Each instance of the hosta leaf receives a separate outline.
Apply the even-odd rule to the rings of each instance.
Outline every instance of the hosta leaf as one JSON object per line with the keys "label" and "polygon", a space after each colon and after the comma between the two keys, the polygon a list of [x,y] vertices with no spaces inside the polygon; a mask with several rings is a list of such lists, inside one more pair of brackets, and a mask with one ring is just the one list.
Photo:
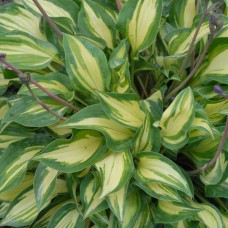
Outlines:
{"label": "hosta leaf", "polygon": [[113,120],[120,124],[133,129],[140,127],[143,123],[145,116],[145,115],[140,108],[138,101],[138,97],[136,95],[132,94],[128,94],[108,93],[99,93],[99,96],[102,107],[108,117]]}
{"label": "hosta leaf", "polygon": [[150,206],[148,202],[143,202],[142,207],[142,209],[133,227],[136,228],[146,227],[145,228],[153,227],[153,220],[150,209]]}
{"label": "hosta leaf", "polygon": [[188,218],[190,218],[196,215],[201,209],[197,208],[196,208],[185,203],[174,202],[170,201],[159,200],[158,203],[158,205],[156,209],[155,219],[156,223],[171,223],[175,222]]}
{"label": "hosta leaf", "polygon": [[163,101],[162,92],[159,90],[158,90],[145,100],[139,102],[143,105],[149,110],[150,110],[150,113],[153,118],[154,121],[159,121],[161,119],[163,110]]}
{"label": "hosta leaf", "polygon": [[26,128],[21,125],[20,125],[16,123],[11,123],[5,127],[0,134],[0,148],[5,149],[11,144],[14,142],[19,141],[26,138],[33,136],[34,134],[33,132],[29,131],[30,130]]}
{"label": "hosta leaf", "polygon": [[[29,96],[22,96],[10,102],[13,102],[13,104],[8,111],[4,117],[2,121],[5,123],[10,121],[14,121],[24,126],[33,127],[42,127],[46,126],[51,125],[60,120],[41,106],[33,97]],[[69,108],[49,97],[42,97],[42,102],[46,104],[52,111],[56,112],[60,115],[64,115],[67,111]]]}
{"label": "hosta leaf", "polygon": [[114,192],[107,195],[107,201],[109,205],[109,207],[121,223],[122,220],[123,222],[123,217],[125,212],[126,198],[127,194],[128,184],[127,184],[124,186],[119,190]]}
{"label": "hosta leaf", "polygon": [[9,106],[6,99],[5,98],[1,98],[0,96],[0,121],[1,121],[7,111],[8,111],[9,107]]}
{"label": "hosta leaf", "polygon": [[115,21],[112,15],[110,14],[114,13],[107,8],[101,5],[96,2],[88,0],[85,0],[81,2],[83,6],[79,14],[78,23],[79,21],[79,30],[84,33],[88,35],[90,35],[103,39],[107,44],[108,48],[109,48],[113,49],[116,42],[116,36]]}
{"label": "hosta leaf", "polygon": [[84,224],[82,216],[81,216],[77,210],[76,206],[74,202],[68,202],[59,208],[51,218],[47,227],[49,228],[62,227],[83,227]]}
{"label": "hosta leaf", "polygon": [[104,144],[104,138],[97,132],[84,130],[86,131],[80,131],[73,135],[71,139],[60,139],[56,140],[51,143],[34,158],[41,162],[54,169],[58,170],[62,172],[71,173],[80,171],[87,167],[91,166],[93,164],[101,158],[107,150]]}
{"label": "hosta leaf", "polygon": [[12,31],[0,36],[0,48],[1,52],[7,54],[7,61],[16,67],[23,69],[27,69],[31,70],[36,69],[42,69],[48,66],[51,61],[53,61],[62,65],[62,63],[57,56],[58,53],[56,48],[50,43],[35,38],[30,35],[23,32],[16,31]]}
{"label": "hosta leaf", "polygon": [[225,100],[218,102],[220,101],[214,102],[215,101],[206,104],[204,108],[206,112],[208,117],[213,124],[217,124],[222,122],[226,114],[227,116],[228,114],[228,99],[225,99]]}
{"label": "hosta leaf", "polygon": [[85,108],[84,108],[75,114],[73,115],[60,126],[81,129],[91,129],[99,131],[105,136],[106,140],[107,146],[110,150],[119,151],[123,150],[124,149],[128,149],[132,138],[133,137],[133,133],[130,129],[126,128],[115,122],[111,120],[107,117],[100,104],[94,104],[96,105],[91,105]]}
{"label": "hosta leaf", "polygon": [[7,202],[1,202],[0,205],[0,218],[6,217],[5,216],[5,215],[9,206],[9,203]]}
{"label": "hosta leaf", "polygon": [[53,192],[55,188],[58,171],[51,168],[41,163],[37,168],[36,171],[34,181],[34,189],[36,201],[37,209],[40,210],[46,202]]}
{"label": "hosta leaf", "polygon": [[168,185],[173,188],[178,190],[184,192],[191,197],[192,193],[189,185],[184,175],[181,171],[176,164],[166,157],[160,154],[151,152],[152,153],[145,152],[141,152],[143,153],[137,153],[136,156],[138,160],[137,165],[137,170],[134,177],[137,181],[138,182],[143,184],[148,183],[157,183],[157,182]]}
{"label": "hosta leaf", "polygon": [[84,219],[91,215],[101,211],[107,208],[107,204],[105,200],[102,198],[100,198],[101,192],[101,187],[97,177],[93,177],[93,175],[87,175],[83,180],[80,186],[80,196],[82,203],[85,208],[84,215]]}
{"label": "hosta leaf", "polygon": [[48,142],[47,140],[43,139],[42,138],[42,137],[38,135],[37,137],[25,139],[18,142],[12,143],[4,152],[0,159],[0,192],[8,191],[8,190],[16,187],[21,184],[25,175],[28,163],[36,153],[38,153]]}
{"label": "hosta leaf", "polygon": [[97,213],[96,213],[90,216],[90,220],[94,223],[96,227],[107,227],[107,226],[109,222],[109,218],[108,220],[107,214],[105,210],[102,211]]}
{"label": "hosta leaf", "polygon": [[95,168],[96,167],[99,173],[102,184],[102,190],[100,198],[104,197],[110,193],[118,191],[121,188],[128,182],[134,170],[134,166],[132,156],[129,151],[117,152],[109,151],[102,160],[96,163],[95,164]]}
{"label": "hosta leaf", "polygon": [[64,34],[63,42],[64,46],[66,61],[66,69],[70,77],[72,84],[73,88],[79,92],[81,97],[88,97],[92,100],[96,100],[96,91],[106,91],[109,87],[111,77],[106,58],[103,52],[97,47],[91,43],[82,38],[76,37],[70,35]]}
{"label": "hosta leaf", "polygon": [[171,104],[165,111],[162,116],[162,118],[160,122],[161,132],[161,136],[162,142],[164,146],[170,149],[178,149],[182,147],[187,143],[188,139],[188,132],[189,130],[194,117],[194,98],[191,90],[189,86],[177,95],[177,96]]}
{"label": "hosta leaf", "polygon": [[30,174],[26,174],[24,178],[22,183],[16,187],[11,189],[11,190],[5,192],[1,192],[0,195],[0,200],[3,201],[11,202],[14,198],[16,198],[17,195],[33,184],[34,176],[35,175]]}
{"label": "hosta leaf", "polygon": [[209,228],[225,228],[224,223],[222,219],[221,215],[218,209],[215,207],[211,205],[207,204],[194,204],[194,207],[201,209],[201,211],[197,213],[197,216],[201,222],[202,222]]}
{"label": "hosta leaf", "polygon": [[119,44],[113,51],[110,57],[109,62],[109,66],[111,67],[112,71],[112,84],[111,82],[112,90],[110,91],[115,92],[124,93],[130,90],[130,75],[129,66],[128,53],[128,49],[127,45],[126,40],[122,40]]}
{"label": "hosta leaf", "polygon": [[[4,94],[6,92],[9,82],[9,80],[5,79],[2,71],[1,70],[0,68],[0,95]],[[0,116],[1,118],[2,113],[2,109],[0,112],[1,113]]]}
{"label": "hosta leaf", "polygon": [[[9,226],[20,227],[29,225],[34,221],[38,214],[38,209],[37,211],[35,196],[32,186],[26,189],[22,192],[13,200],[8,209],[7,213],[5,217],[1,222],[0,224]],[[55,191],[52,195],[48,200],[44,206],[45,208],[50,201],[55,196],[60,193],[66,193],[67,191],[65,183],[65,181],[59,180],[58,179]]]}
{"label": "hosta leaf", "polygon": [[[71,0],[66,0],[63,2],[60,0],[52,0],[48,1],[44,0],[39,0],[40,5],[45,9],[45,11],[49,17],[63,17],[67,18],[73,22],[75,25],[77,18],[77,16],[79,9],[78,5],[73,1]],[[38,15],[42,15],[41,13],[34,3],[33,0],[23,0],[24,5],[28,8],[28,11],[32,11],[34,13]]]}
{"label": "hosta leaf", "polygon": [[154,41],[157,34],[158,28],[160,23],[162,8],[162,1],[156,0],[132,0],[126,2],[123,7],[119,15],[117,26],[119,30],[124,36],[128,38],[133,50],[133,56],[136,56],[139,52],[144,50],[151,45]]}
{"label": "hosta leaf", "polygon": [[[67,98],[73,97],[72,90],[71,86],[70,85],[69,77],[66,75],[56,72],[52,72],[45,75],[36,74],[32,74],[31,77],[34,80],[50,92],[57,95],[63,95]],[[45,96],[46,96],[46,93],[45,93],[41,90],[32,84],[31,83],[30,87],[38,97]],[[18,93],[19,94],[30,95],[30,93],[27,88],[26,86],[22,86]]]}
{"label": "hosta leaf", "polygon": [[214,81],[219,82],[224,84],[228,84],[228,68],[225,60],[228,58],[228,48],[227,41],[228,43],[228,38],[217,38],[210,47],[210,49],[208,52],[208,62],[207,66],[203,68],[203,70],[199,73],[202,81],[207,82]]}
{"label": "hosta leaf", "polygon": [[227,179],[220,183],[216,185],[207,185],[205,188],[206,196],[209,197],[219,197],[228,198],[228,193],[227,195],[228,189],[228,177]]}
{"label": "hosta leaf", "polygon": [[149,113],[148,113],[143,124],[137,131],[133,139],[132,143],[133,148],[132,149],[134,153],[137,153],[143,151],[149,151],[158,152],[160,148],[160,133],[158,128],[154,127],[152,123],[153,123],[152,119]]}
{"label": "hosta leaf", "polygon": [[[175,35],[170,41],[169,46],[170,54],[174,56],[181,57],[187,52],[191,43],[197,27],[199,22],[199,17],[197,17],[194,22],[192,27],[191,30],[189,29],[184,30],[178,34]],[[203,22],[201,26],[197,37],[194,43],[194,45],[195,45],[206,36],[210,33],[209,25],[208,20],[204,22]]]}
{"label": "hosta leaf", "polygon": [[179,195],[177,190],[173,188],[168,185],[157,182],[147,183],[139,182],[134,183],[139,187],[146,192],[146,193],[154,198],[162,200],[180,201],[181,201],[181,199]]}
{"label": "hosta leaf", "polygon": [[215,165],[214,166],[211,170],[205,170],[200,176],[201,181],[206,185],[215,185],[219,183],[222,178],[224,173],[227,168],[228,164],[228,162],[225,156],[225,153],[221,153],[216,161]]}
{"label": "hosta leaf", "polygon": [[41,33],[39,25],[40,23],[41,17],[33,14],[29,11],[25,9],[22,5],[14,3],[15,4],[10,4],[3,7],[0,7],[0,12],[1,16],[0,21],[0,31],[2,32],[11,31],[15,30],[25,32],[40,40],[46,40],[46,37]]}
{"label": "hosta leaf", "polygon": [[178,27],[183,28],[191,28],[193,21],[194,18],[196,14],[196,5],[194,1],[190,0],[174,0],[172,3],[172,4],[169,17],[170,17],[170,22]]}
{"label": "hosta leaf", "polygon": [[50,219],[60,207],[69,202],[69,199],[67,202],[65,198],[63,201],[60,197],[60,201],[59,199],[56,203],[56,200],[45,208],[42,212],[42,214],[38,216],[38,217],[34,223],[33,223],[31,227],[34,228],[47,228],[48,224],[50,220]]}
{"label": "hosta leaf", "polygon": [[126,200],[126,206],[124,215],[122,223],[122,227],[124,228],[133,227],[137,220],[139,216],[142,209],[142,203],[140,195],[138,191],[133,191],[129,193]]}

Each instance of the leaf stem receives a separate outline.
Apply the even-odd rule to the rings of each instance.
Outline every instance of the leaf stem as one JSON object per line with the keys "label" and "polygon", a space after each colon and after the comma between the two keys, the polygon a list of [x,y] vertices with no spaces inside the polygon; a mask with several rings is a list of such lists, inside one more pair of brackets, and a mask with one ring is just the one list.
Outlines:
{"label": "leaf stem", "polygon": [[[78,109],[74,106],[68,102],[62,99],[54,94],[50,92],[34,80],[32,79],[29,80],[29,81],[45,93],[50,97],[57,101],[57,102],[61,103],[66,106],[70,108],[75,111],[78,111]],[[8,68],[14,71],[18,76],[22,83],[26,84],[24,77],[24,73],[20,70],[12,65],[8,62],[7,62],[5,58],[7,56],[4,54],[0,54],[0,62],[1,62]]]}
{"label": "leaf stem", "polygon": [[116,4],[118,8],[119,11],[121,11],[122,7],[120,0],[116,0]]}
{"label": "leaf stem", "polygon": [[190,174],[196,174],[200,173],[214,165],[214,164],[217,160],[219,157],[221,153],[223,148],[226,141],[226,139],[228,135],[228,118],[227,116],[226,123],[226,124],[223,136],[220,143],[216,153],[211,161],[207,163],[202,167],[192,171],[187,172]]}
{"label": "leaf stem", "polygon": [[63,37],[63,34],[53,21],[47,14],[45,10],[43,8],[38,1],[39,0],[33,0],[34,3],[39,10],[42,14],[49,24],[53,29],[55,32],[59,37]]}

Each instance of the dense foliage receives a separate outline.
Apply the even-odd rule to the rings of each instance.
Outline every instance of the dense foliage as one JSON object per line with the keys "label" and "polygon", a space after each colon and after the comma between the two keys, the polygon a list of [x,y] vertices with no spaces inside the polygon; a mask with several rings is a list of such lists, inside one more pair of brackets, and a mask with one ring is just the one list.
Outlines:
{"label": "dense foliage", "polygon": [[126,228],[163,227],[204,227],[219,228],[228,227],[228,173],[227,160],[228,144],[226,138],[228,130],[228,101],[227,97],[228,89],[228,1],[158,0],[130,0],[126,1],[102,0],[16,0],[0,7],[0,141],[0,225],[16,227],[77,227],[121,227]]}

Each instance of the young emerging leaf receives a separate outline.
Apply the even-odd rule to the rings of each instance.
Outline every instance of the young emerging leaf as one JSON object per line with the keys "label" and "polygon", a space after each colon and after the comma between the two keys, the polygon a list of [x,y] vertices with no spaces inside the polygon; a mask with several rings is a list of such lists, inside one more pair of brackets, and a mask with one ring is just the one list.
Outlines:
{"label": "young emerging leaf", "polygon": [[172,150],[176,150],[182,147],[187,143],[188,139],[188,132],[191,126],[195,113],[194,102],[194,98],[191,90],[189,86],[177,95],[177,96],[171,104],[165,111],[162,116],[162,118],[160,122],[162,144],[166,147]]}
{"label": "young emerging leaf", "polygon": [[119,30],[129,41],[133,50],[133,56],[136,57],[138,53],[144,50],[150,46],[154,41],[157,34],[158,29],[160,22],[162,10],[162,1],[156,0],[132,0],[126,2],[123,7],[119,15],[117,26]]}
{"label": "young emerging leaf", "polygon": [[78,129],[91,129],[96,130],[100,132],[105,135],[107,146],[110,150],[118,151],[121,151],[129,148],[131,140],[133,136],[133,131],[127,128],[126,128],[110,119],[107,117],[100,104],[94,104],[96,105],[91,105],[85,108],[84,108],[75,114],[73,115],[60,126],[67,127]]}
{"label": "young emerging leaf", "polygon": [[138,160],[137,165],[136,172],[134,176],[137,182],[144,184],[147,183],[160,183],[168,185],[173,188],[183,192],[190,196],[191,198],[192,194],[189,184],[188,183],[188,182],[183,174],[176,164],[166,157],[160,154],[152,152],[151,153],[147,152],[136,153],[136,157]]}
{"label": "young emerging leaf", "polygon": [[88,97],[92,101],[96,101],[96,91],[104,91],[108,90],[111,78],[110,72],[108,66],[106,58],[102,50],[91,43],[82,38],[76,37],[70,35],[64,34],[63,41],[65,53],[66,63],[66,69],[70,77],[72,83],[72,87],[79,93],[82,98]]}
{"label": "young emerging leaf", "polygon": [[196,208],[194,207],[182,202],[183,203],[176,202],[159,200],[158,203],[158,205],[156,209],[155,220],[158,223],[171,223],[183,220],[184,219],[190,218],[196,215],[202,209]]}
{"label": "young emerging leaf", "polygon": [[129,94],[107,93],[99,93],[99,97],[100,99],[101,105],[106,114],[109,118],[122,125],[133,129],[140,127],[143,123],[145,116],[144,112],[141,110],[139,105],[138,98],[135,94]]}
{"label": "young emerging leaf", "polygon": [[56,140],[51,143],[34,158],[34,159],[39,161],[43,163],[52,168],[62,172],[69,173],[77,172],[82,170],[85,168],[90,166],[102,158],[107,149],[104,143],[104,139],[100,133],[93,131],[86,130],[80,131],[73,135],[71,139],[60,139]]}
{"label": "young emerging leaf", "polygon": [[34,70],[42,69],[48,66],[51,61],[53,61],[62,65],[63,64],[57,55],[58,53],[57,49],[51,43],[37,39],[26,33],[17,31],[13,31],[7,33],[0,37],[0,47],[1,53],[5,53],[7,57],[5,58],[8,62],[16,67],[21,69]]}
{"label": "young emerging leaf", "polygon": [[109,205],[109,207],[121,223],[122,220],[123,222],[124,212],[125,214],[126,200],[127,192],[128,188],[128,184],[127,184],[124,186],[119,190],[114,192],[107,195],[107,201]]}
{"label": "young emerging leaf", "polygon": [[122,188],[123,186],[127,184],[134,170],[134,166],[132,156],[128,151],[119,152],[115,152],[109,151],[102,160],[96,163],[95,164],[95,168],[96,167],[99,173],[102,185],[102,190],[100,198],[101,198],[113,192],[115,192]]}
{"label": "young emerging leaf", "polygon": [[83,6],[79,14],[79,19],[78,17],[79,25],[79,30],[84,33],[88,35],[90,35],[103,39],[106,43],[108,47],[108,48],[113,49],[116,42],[115,18],[113,18],[113,12],[101,5],[96,2],[88,0],[81,1]]}

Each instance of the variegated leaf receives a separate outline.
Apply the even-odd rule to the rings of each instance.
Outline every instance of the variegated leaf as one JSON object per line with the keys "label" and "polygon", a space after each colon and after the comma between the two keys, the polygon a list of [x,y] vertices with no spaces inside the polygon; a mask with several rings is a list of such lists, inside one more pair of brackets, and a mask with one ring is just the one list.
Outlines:
{"label": "variegated leaf", "polygon": [[16,187],[21,184],[25,175],[28,163],[33,157],[33,156],[41,150],[48,142],[48,140],[38,135],[36,137],[32,138],[25,139],[18,142],[12,143],[4,152],[0,159],[0,192],[8,191],[9,190]]}
{"label": "variegated leaf", "polygon": [[200,77],[203,82],[207,83],[211,81],[214,81],[225,84],[228,84],[228,68],[226,62],[227,57],[228,59],[228,37],[226,38],[218,38],[213,42],[208,51],[208,62],[207,66],[204,67],[202,71],[199,72]]}
{"label": "variegated leaf", "polygon": [[31,70],[36,69],[42,69],[48,66],[51,61],[53,61],[59,64],[64,65],[59,58],[57,49],[51,43],[37,39],[26,33],[17,31],[12,31],[0,36],[0,48],[1,52],[7,54],[6,60],[13,65],[21,69],[27,69]]}
{"label": "variegated leaf", "polygon": [[172,3],[172,4],[169,17],[170,17],[170,22],[175,25],[179,28],[191,28],[193,23],[194,18],[196,14],[196,5],[195,1],[191,0],[174,0]]}
{"label": "variegated leaf", "polygon": [[179,201],[180,202],[182,201],[179,194],[177,190],[173,188],[168,185],[157,182],[147,183],[139,182],[139,181],[135,183],[138,187],[145,191],[146,193],[154,198],[161,200]]}
{"label": "variegated leaf", "polygon": [[80,188],[80,197],[83,205],[85,209],[84,212],[84,219],[90,216],[91,215],[101,211],[107,208],[107,204],[104,198],[100,198],[101,192],[102,191],[97,175],[96,177],[96,173],[94,177],[92,174],[90,174],[85,177],[81,183]]}
{"label": "variegated leaf", "polygon": [[69,137],[72,133],[72,129],[63,127],[59,128],[59,125],[63,122],[61,121],[60,121],[56,123],[47,127],[55,134],[59,137],[68,135]]}
{"label": "variegated leaf", "polygon": [[129,69],[128,50],[128,46],[126,41],[124,38],[119,44],[113,51],[110,57],[109,62],[109,66],[111,67],[112,71],[112,81],[111,86],[112,86],[111,90],[112,92],[125,93],[129,91],[130,89],[130,73]]}
{"label": "variegated leaf", "polygon": [[55,189],[56,181],[58,173],[58,171],[51,168],[41,163],[37,168],[35,173],[34,184],[34,189],[36,201],[36,203],[38,211],[44,206],[46,202],[52,194]]}
{"label": "variegated leaf", "polygon": [[59,208],[58,209],[51,218],[48,224],[47,228],[66,227],[83,227],[84,225],[83,219],[79,212],[78,211],[74,202],[70,202],[66,203]]}
{"label": "variegated leaf", "polygon": [[60,139],[56,140],[51,143],[34,158],[34,159],[39,161],[52,168],[62,172],[71,173],[80,171],[85,168],[90,166],[99,160],[103,156],[107,149],[104,143],[104,139],[100,133],[93,131],[85,130],[83,131],[79,131],[73,135],[71,139]]}
{"label": "variegated leaf", "polygon": [[193,206],[200,209],[201,211],[197,213],[197,216],[199,220],[203,223],[209,228],[225,228],[225,226],[221,215],[218,209],[214,206],[207,204],[198,204],[194,203]]}
{"label": "variegated leaf", "polygon": [[[5,217],[1,222],[0,224],[3,225],[20,227],[24,226],[31,225],[33,221],[34,221],[38,214],[38,211],[36,205],[35,195],[32,186],[26,189],[17,196],[11,203],[9,207]],[[55,191],[49,199],[44,206],[44,207],[48,205],[49,202],[50,204],[50,200],[58,194],[67,192],[65,181],[59,180],[57,182]]]}
{"label": "variegated leaf", "polygon": [[66,69],[70,77],[72,84],[73,88],[80,94],[79,96],[88,98],[92,101],[96,100],[96,91],[106,91],[109,87],[111,77],[106,58],[103,52],[97,47],[91,43],[82,38],[76,37],[69,35],[65,34],[63,39],[66,61]]}
{"label": "variegated leaf", "polygon": [[[67,18],[75,25],[77,20],[77,16],[79,11],[79,7],[78,6],[74,1],[70,0],[65,0],[64,2],[57,0],[49,0],[51,1],[43,0],[39,0],[40,5],[45,9],[45,11],[49,17],[54,17],[52,18],[58,17],[62,17]],[[41,13],[34,3],[33,0],[22,0],[24,4],[28,11],[32,11],[34,13],[41,16],[42,15]]]}
{"label": "variegated leaf", "polygon": [[84,108],[75,114],[73,115],[60,126],[67,127],[79,129],[91,129],[99,131],[104,135],[106,139],[107,147],[111,150],[117,151],[121,151],[129,148],[131,140],[133,136],[133,132],[129,129],[124,127],[117,123],[111,120],[107,117],[100,104],[94,104],[96,105],[91,105],[85,108]]}
{"label": "variegated leaf", "polygon": [[158,183],[158,182],[162,184],[168,185],[173,188],[185,193],[191,197],[192,196],[191,187],[188,183],[188,181],[185,177],[185,176],[176,164],[166,157],[160,154],[152,152],[150,153],[146,152],[136,153],[136,158],[138,159],[136,169],[138,171],[136,171],[134,176],[137,181],[138,182],[143,184],[154,183]]}
{"label": "variegated leaf", "polygon": [[124,213],[125,213],[126,198],[127,194],[128,184],[127,184],[121,188],[117,191],[114,192],[107,195],[107,201],[109,205],[109,207],[121,223],[123,222]]}
{"label": "variegated leaf", "polygon": [[[9,80],[4,78],[4,76],[2,71],[0,68],[0,95],[4,94],[6,92],[9,82]],[[1,112],[0,116],[1,118],[2,112],[1,108],[0,111],[1,109],[0,114]]]}
{"label": "variegated leaf", "polygon": [[4,218],[10,203],[8,202],[0,202],[0,218]]}
{"label": "variegated leaf", "polygon": [[220,183],[216,185],[209,185],[205,186],[205,190],[207,198],[208,197],[222,197],[227,199],[228,197],[228,193],[227,195],[228,189],[228,178],[225,179],[225,180]]}
{"label": "variegated leaf", "polygon": [[143,124],[137,131],[133,139],[132,144],[132,150],[135,154],[136,153],[143,151],[148,151],[159,152],[160,146],[160,133],[159,129],[153,126],[153,122],[150,113],[148,113]]}
{"label": "variegated leaf", "polygon": [[9,107],[7,100],[4,98],[0,97],[0,121],[1,121],[7,111],[8,111]]}
{"label": "variegated leaf", "polygon": [[[39,104],[33,97],[29,96],[19,96],[21,97],[15,99],[11,101],[12,105],[4,117],[2,121],[4,123],[6,123],[12,121],[16,122],[24,126],[33,127],[42,127],[46,126],[51,125],[59,121],[59,118],[50,113]],[[49,97],[42,97],[42,101],[48,106],[48,108],[62,116],[66,113],[69,108]]]}
{"label": "variegated leaf", "polygon": [[0,148],[5,149],[11,144],[17,141],[19,141],[26,138],[31,137],[35,134],[34,133],[30,131],[26,128],[21,125],[20,125],[16,123],[11,123],[7,125],[2,129],[2,130],[0,134]]}
{"label": "variegated leaf", "polygon": [[105,210],[104,210],[102,211],[101,211],[92,215],[89,217],[91,221],[95,224],[96,227],[107,227],[107,226],[109,222],[109,220],[107,214]]}
{"label": "variegated leaf", "polygon": [[95,166],[98,170],[102,185],[102,190],[100,198],[101,198],[113,192],[115,192],[122,188],[125,184],[126,185],[130,178],[134,170],[134,166],[132,156],[129,151],[117,152],[109,151],[105,156],[103,159],[96,163],[95,162]]}
{"label": "variegated leaf", "polygon": [[208,102],[205,106],[204,108],[210,121],[214,124],[218,124],[224,121],[225,115],[228,115],[228,99],[227,99],[220,101],[216,101]]}
{"label": "variegated leaf", "polygon": [[[42,86],[47,90],[52,93],[58,95],[64,95],[65,98],[68,99],[72,98],[74,96],[70,84],[69,77],[66,75],[56,72],[52,72],[45,75],[35,74],[31,74],[31,78],[41,85]],[[32,84],[31,83],[30,87],[38,97],[45,96],[46,96],[46,93],[45,93],[34,85]],[[30,95],[30,93],[26,86],[22,86],[17,94]]]}
{"label": "variegated leaf", "polygon": [[155,219],[156,223],[171,223],[183,220],[194,216],[201,210],[200,208],[196,208],[192,206],[185,203],[176,202],[160,200],[159,199],[155,214]]}
{"label": "variegated leaf", "polygon": [[94,1],[87,0],[83,0],[82,3],[82,7],[78,17],[79,29],[82,33],[89,35],[90,35],[103,39],[106,43],[108,48],[113,49],[115,45],[117,33],[115,27],[115,18],[114,12]]}
{"label": "variegated leaf", "polygon": [[0,194],[0,200],[3,201],[10,202],[20,193],[33,184],[34,176],[33,174],[26,174],[24,178],[23,179],[22,183],[16,187],[15,187],[8,191],[2,192]]}
{"label": "variegated leaf", "polygon": [[39,25],[40,23],[41,17],[33,14],[29,11],[25,9],[22,5],[14,3],[15,4],[10,4],[3,7],[0,7],[0,12],[1,16],[0,21],[0,29],[1,33],[3,32],[16,30],[19,31],[25,32],[29,34],[38,39],[46,41],[47,40],[45,36],[41,33]]}
{"label": "variegated leaf", "polygon": [[142,209],[142,201],[140,195],[141,194],[137,191],[133,191],[129,193],[126,200],[126,206],[124,215],[122,223],[122,228],[124,228],[133,227],[137,220],[140,215],[140,213]]}
{"label": "variegated leaf", "polygon": [[[179,31],[177,29],[176,35],[174,32],[172,40],[171,38],[170,40],[169,45],[170,54],[177,57],[183,57],[186,53],[188,50],[194,35],[197,28],[197,26],[199,22],[199,18],[197,17],[195,20],[191,29],[187,29],[183,30],[183,29]],[[194,43],[195,46],[196,44],[210,33],[209,24],[208,20],[204,22],[203,22],[201,26],[197,37]]]}
{"label": "variegated leaf", "polygon": [[170,149],[178,149],[182,147],[187,143],[188,139],[188,132],[191,126],[191,124],[193,120],[195,112],[194,109],[194,98],[191,90],[189,86],[177,95],[177,96],[171,104],[165,111],[162,116],[162,118],[160,122],[162,144],[166,147]]}
{"label": "variegated leaf", "polygon": [[137,96],[133,94],[128,94],[108,93],[99,93],[99,96],[102,107],[108,117],[118,123],[124,126],[134,129],[139,127],[143,124],[145,116],[144,112],[140,109],[139,103],[138,100],[138,96]]}
{"label": "variegated leaf", "polygon": [[133,50],[133,56],[137,56],[138,52],[143,51],[153,43],[157,34],[158,28],[160,23],[162,8],[162,1],[156,0],[132,0],[126,2],[123,7],[119,15],[117,26],[119,30],[129,41]]}
{"label": "variegated leaf", "polygon": [[201,181],[206,185],[214,185],[218,184],[221,180],[225,172],[225,171],[228,167],[228,162],[225,156],[225,154],[223,151],[219,156],[214,166],[211,170],[205,170],[200,176]]}

